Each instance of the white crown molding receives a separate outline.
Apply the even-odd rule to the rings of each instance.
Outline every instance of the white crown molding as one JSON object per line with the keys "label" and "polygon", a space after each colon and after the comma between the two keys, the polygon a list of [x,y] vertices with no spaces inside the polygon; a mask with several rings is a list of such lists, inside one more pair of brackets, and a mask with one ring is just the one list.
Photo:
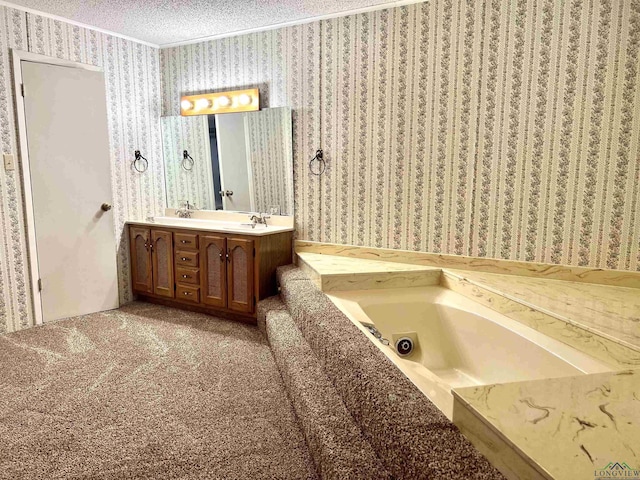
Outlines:
{"label": "white crown molding", "polygon": [[395,0],[387,3],[343,11],[295,20],[266,26],[240,30],[222,34],[195,38],[179,42],[160,44],[159,48],[162,49],[180,46],[195,44],[213,40],[238,36],[253,33],[272,30],[280,28],[305,24],[323,20],[370,12],[419,3],[425,3],[430,0]]}
{"label": "white crown molding", "polygon": [[19,5],[8,2],[4,0],[0,0],[0,6],[7,7],[18,10],[67,23],[77,26],[124,39],[155,48],[160,49],[159,45],[148,42],[122,34],[97,27],[79,22],[66,18]]}

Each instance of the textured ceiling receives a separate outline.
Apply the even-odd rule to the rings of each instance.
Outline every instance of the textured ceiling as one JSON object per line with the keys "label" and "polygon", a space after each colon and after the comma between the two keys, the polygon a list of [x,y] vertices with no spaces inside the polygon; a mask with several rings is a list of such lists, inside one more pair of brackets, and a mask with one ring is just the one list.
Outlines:
{"label": "textured ceiling", "polygon": [[250,29],[261,29],[288,22],[298,22],[317,17],[379,6],[414,2],[391,0],[174,0],[111,0],[107,1],[93,0],[9,0],[14,4],[47,13],[158,45],[165,45],[221,35],[227,35]]}

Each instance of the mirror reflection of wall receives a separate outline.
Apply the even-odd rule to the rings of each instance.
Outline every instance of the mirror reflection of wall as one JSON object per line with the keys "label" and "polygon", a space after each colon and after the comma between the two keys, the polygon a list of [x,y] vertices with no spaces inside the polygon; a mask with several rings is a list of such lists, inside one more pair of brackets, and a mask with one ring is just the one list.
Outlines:
{"label": "mirror reflection of wall", "polygon": [[[179,208],[186,200],[200,209],[262,212],[286,215],[293,215],[293,171],[291,111],[288,106],[252,112],[185,117],[179,116],[162,118],[162,126],[168,208]],[[193,159],[193,167],[190,171],[183,169],[183,153],[185,149]]]}

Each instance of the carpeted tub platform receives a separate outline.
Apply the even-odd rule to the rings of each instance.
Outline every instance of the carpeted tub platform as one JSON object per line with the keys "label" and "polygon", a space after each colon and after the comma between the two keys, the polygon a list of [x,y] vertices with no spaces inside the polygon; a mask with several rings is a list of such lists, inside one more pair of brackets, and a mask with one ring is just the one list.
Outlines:
{"label": "carpeted tub platform", "polygon": [[268,339],[303,431],[320,477],[325,480],[382,480],[392,478],[360,431],[314,354],[287,311],[273,310],[266,314],[266,328]]}
{"label": "carpeted tub platform", "polygon": [[281,296],[295,324],[315,355],[325,374],[329,378],[363,436],[370,444],[385,468],[397,479],[500,479],[504,478],[430,401],[361,332],[301,270],[292,266],[278,268],[278,280],[281,287]]}
{"label": "carpeted tub platform", "polygon": [[178,479],[316,479],[317,474],[266,339],[255,327],[212,317],[144,303],[134,303],[117,310],[62,321],[0,337],[0,479],[119,479],[123,478]]}

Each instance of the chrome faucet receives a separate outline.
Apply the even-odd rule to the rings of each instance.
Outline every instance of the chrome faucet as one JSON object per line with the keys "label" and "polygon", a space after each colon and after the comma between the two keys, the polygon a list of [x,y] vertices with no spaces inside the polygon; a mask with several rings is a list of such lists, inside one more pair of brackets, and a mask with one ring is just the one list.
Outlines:
{"label": "chrome faucet", "polygon": [[193,211],[198,210],[195,206],[195,205],[189,203],[189,201],[188,200],[183,202],[181,208],[176,209],[176,215],[181,218],[190,218]]}
{"label": "chrome faucet", "polygon": [[267,227],[267,219],[271,218],[269,214],[263,213],[258,213],[256,214],[252,214],[249,216],[249,220],[251,221],[253,225],[259,224],[263,224]]}

